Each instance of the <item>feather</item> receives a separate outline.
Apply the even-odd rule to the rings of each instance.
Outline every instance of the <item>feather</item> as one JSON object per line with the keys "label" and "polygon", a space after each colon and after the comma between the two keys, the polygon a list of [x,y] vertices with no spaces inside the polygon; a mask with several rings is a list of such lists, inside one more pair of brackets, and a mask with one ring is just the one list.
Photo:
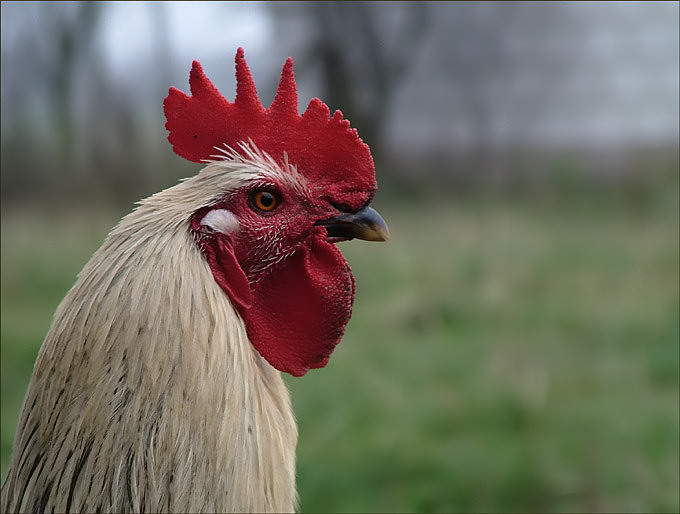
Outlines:
{"label": "feather", "polygon": [[217,196],[241,185],[255,173],[252,165],[242,159],[206,167],[201,173],[144,201],[114,228],[98,252],[90,260],[59,307],[39,355],[20,421],[13,456],[2,492],[2,512],[36,510],[221,512],[268,511],[292,511],[295,507],[295,450],[297,433],[288,393],[279,372],[270,366],[251,345],[243,322],[215,281],[189,230],[187,214],[215,201]]}

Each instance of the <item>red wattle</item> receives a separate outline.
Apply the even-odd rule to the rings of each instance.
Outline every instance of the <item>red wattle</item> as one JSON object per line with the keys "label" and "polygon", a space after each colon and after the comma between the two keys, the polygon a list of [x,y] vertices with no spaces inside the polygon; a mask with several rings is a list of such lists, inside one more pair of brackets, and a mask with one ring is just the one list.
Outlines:
{"label": "red wattle", "polygon": [[309,369],[324,367],[328,362],[330,355],[341,338],[351,314],[355,290],[354,279],[348,264],[337,247],[327,242],[322,235],[310,237],[297,252],[272,268],[254,287],[252,306],[239,309],[245,321],[248,334],[252,343],[262,356],[276,369],[298,376],[304,375]]}

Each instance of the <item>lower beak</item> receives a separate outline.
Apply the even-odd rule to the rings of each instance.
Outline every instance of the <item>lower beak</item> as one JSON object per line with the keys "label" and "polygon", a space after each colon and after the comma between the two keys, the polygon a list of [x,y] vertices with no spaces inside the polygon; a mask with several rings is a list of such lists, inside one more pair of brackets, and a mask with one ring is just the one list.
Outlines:
{"label": "lower beak", "polygon": [[384,220],[376,210],[367,206],[355,213],[344,213],[330,219],[317,222],[316,224],[324,226],[328,233],[328,238],[335,238],[350,239],[354,238],[369,241],[385,241],[389,239],[389,230]]}

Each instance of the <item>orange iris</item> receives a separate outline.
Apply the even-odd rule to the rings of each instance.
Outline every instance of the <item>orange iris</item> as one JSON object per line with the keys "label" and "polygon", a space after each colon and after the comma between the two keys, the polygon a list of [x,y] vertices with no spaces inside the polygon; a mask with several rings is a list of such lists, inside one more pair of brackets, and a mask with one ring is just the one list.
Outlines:
{"label": "orange iris", "polygon": [[260,191],[255,191],[252,197],[252,202],[255,207],[259,210],[265,212],[271,212],[277,207],[280,202],[279,197],[273,193],[269,191],[263,190],[258,190]]}

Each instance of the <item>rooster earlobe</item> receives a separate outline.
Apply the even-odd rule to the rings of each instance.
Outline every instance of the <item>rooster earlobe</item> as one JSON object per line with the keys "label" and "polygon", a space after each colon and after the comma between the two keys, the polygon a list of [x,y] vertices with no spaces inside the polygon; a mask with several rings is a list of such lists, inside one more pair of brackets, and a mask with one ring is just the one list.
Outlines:
{"label": "rooster earlobe", "polygon": [[274,116],[279,117],[293,119],[298,117],[297,99],[297,90],[293,68],[293,60],[289,57],[285,63],[282,71],[280,81],[273,101],[270,107],[270,111]]}

